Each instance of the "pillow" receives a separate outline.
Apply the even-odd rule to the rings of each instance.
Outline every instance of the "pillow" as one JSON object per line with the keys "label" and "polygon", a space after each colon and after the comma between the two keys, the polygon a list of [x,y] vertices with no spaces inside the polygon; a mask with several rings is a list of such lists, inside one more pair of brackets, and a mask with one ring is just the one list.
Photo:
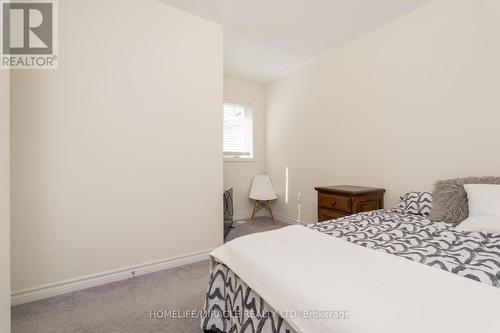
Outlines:
{"label": "pillow", "polygon": [[405,194],[401,197],[401,201],[396,208],[404,211],[404,212],[416,215],[421,215],[426,216],[430,214],[432,207],[432,194],[428,192],[410,192]]}
{"label": "pillow", "polygon": [[465,184],[464,188],[467,194],[468,199],[468,203],[469,217],[486,216],[495,216],[500,217],[500,185],[482,184]]}
{"label": "pillow", "polygon": [[464,184],[500,184],[500,177],[471,177],[467,178],[459,178],[439,181],[434,185],[433,196],[433,208],[430,217],[432,221],[440,221],[452,223],[459,223],[465,220],[469,216],[467,195],[464,188]]}
{"label": "pillow", "polygon": [[470,217],[465,220],[456,227],[457,230],[462,231],[471,231],[482,232],[487,233],[500,234],[500,217],[492,216],[481,216],[477,217]]}

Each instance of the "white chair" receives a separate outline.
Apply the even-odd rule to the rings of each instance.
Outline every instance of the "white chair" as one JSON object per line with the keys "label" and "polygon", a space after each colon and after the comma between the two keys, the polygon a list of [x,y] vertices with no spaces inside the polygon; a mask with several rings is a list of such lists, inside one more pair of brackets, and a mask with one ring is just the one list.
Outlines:
{"label": "white chair", "polygon": [[265,208],[271,215],[273,223],[276,223],[274,219],[274,215],[272,211],[271,205],[271,201],[276,200],[277,196],[274,191],[270,177],[267,175],[258,175],[253,178],[252,186],[250,192],[249,198],[255,201],[254,207],[252,215],[252,223],[255,223],[256,214],[261,208]]}

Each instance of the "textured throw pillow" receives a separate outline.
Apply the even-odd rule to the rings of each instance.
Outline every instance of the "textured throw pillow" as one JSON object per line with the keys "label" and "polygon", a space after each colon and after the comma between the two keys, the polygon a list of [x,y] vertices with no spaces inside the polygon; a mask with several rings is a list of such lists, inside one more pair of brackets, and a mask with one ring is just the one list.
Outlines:
{"label": "textured throw pillow", "polygon": [[404,212],[416,215],[421,215],[425,216],[429,215],[432,209],[432,194],[428,192],[410,192],[400,197],[401,201],[396,208],[404,211]]}
{"label": "textured throw pillow", "polygon": [[440,221],[452,223],[459,223],[465,220],[469,216],[467,195],[464,188],[464,184],[500,184],[500,177],[470,177],[466,178],[459,178],[439,181],[434,185],[433,196],[433,208],[430,217],[433,221]]}

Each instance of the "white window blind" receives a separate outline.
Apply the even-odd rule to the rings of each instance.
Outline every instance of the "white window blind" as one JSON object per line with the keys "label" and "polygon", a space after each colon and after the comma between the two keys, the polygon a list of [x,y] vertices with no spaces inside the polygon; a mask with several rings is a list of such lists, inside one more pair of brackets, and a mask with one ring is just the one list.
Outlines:
{"label": "white window blind", "polygon": [[223,146],[224,157],[228,158],[253,158],[253,119],[252,110],[249,105],[230,102],[225,101],[224,105]]}

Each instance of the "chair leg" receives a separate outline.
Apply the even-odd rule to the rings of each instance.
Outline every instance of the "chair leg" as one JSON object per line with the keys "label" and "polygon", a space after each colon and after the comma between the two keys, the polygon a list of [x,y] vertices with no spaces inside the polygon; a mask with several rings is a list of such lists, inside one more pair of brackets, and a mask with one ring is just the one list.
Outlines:
{"label": "chair leg", "polygon": [[254,224],[255,222],[256,209],[257,205],[257,200],[254,201],[254,206],[252,216],[251,218],[252,222],[250,223]]}
{"label": "chair leg", "polygon": [[271,205],[271,201],[268,201],[269,210],[270,212],[273,223],[276,224],[276,223],[272,209]]}

